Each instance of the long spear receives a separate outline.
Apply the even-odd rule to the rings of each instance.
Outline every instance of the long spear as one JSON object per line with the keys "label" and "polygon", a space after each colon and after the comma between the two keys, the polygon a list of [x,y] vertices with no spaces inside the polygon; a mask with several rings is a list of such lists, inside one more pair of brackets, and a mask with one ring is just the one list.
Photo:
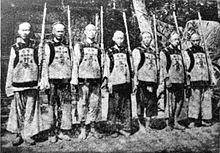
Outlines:
{"label": "long spear", "polygon": [[47,9],[46,4],[47,6],[46,2],[44,5],[43,18],[41,33],[40,42],[38,52],[39,57],[38,62],[39,60],[38,64],[39,68],[38,79],[39,84],[41,81],[41,74],[43,61],[44,53],[44,41],[45,31],[45,27],[46,15]]}
{"label": "long spear", "polygon": [[[157,35],[156,22],[156,17],[154,13],[153,17],[154,29],[155,43],[156,57],[157,65],[157,69],[159,72],[159,53],[157,39]],[[158,78],[159,80],[159,77]]]}
{"label": "long spear", "polygon": [[67,12],[68,22],[68,28],[69,42],[69,47],[71,55],[71,65],[73,65],[73,56],[74,58],[73,53],[73,48],[72,44],[73,46],[72,41],[72,35],[71,28],[71,24],[70,9],[68,4],[67,8]]}

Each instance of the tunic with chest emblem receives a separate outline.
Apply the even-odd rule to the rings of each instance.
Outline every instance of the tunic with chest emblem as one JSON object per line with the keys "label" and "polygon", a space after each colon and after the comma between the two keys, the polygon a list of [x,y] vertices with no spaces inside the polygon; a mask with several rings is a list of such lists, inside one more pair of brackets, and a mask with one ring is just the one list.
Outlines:
{"label": "tunic with chest emblem", "polygon": [[28,89],[35,89],[37,88],[38,80],[38,56],[37,43],[33,40],[29,40],[29,41],[25,43],[20,41],[11,46],[11,54],[10,56],[8,70],[6,84],[6,94],[9,96],[13,95],[14,90],[15,91],[22,91]]}
{"label": "tunic with chest emblem", "polygon": [[185,77],[183,58],[180,50],[173,48],[169,46],[170,47],[165,48],[160,54],[160,59],[162,62],[161,66],[160,77],[161,82],[163,82],[164,78],[168,76],[169,76],[170,83],[175,84],[183,84],[184,82],[184,77]]}
{"label": "tunic with chest emblem", "polygon": [[130,83],[131,75],[131,69],[130,56],[126,48],[118,49],[115,45],[109,49],[108,54],[106,60],[105,68],[104,73],[104,77],[107,77],[109,81],[108,82],[112,85],[120,85],[128,83]]}
{"label": "tunic with chest emblem", "polygon": [[202,47],[198,46],[196,47],[194,46],[188,49],[187,48],[187,52],[191,60],[190,61],[189,69],[188,70],[190,73],[191,78],[191,82],[201,81],[208,82],[210,78],[209,73],[208,63],[206,54]]}
{"label": "tunic with chest emblem", "polygon": [[[47,58],[49,63],[49,70],[48,68],[49,75],[49,79],[70,79],[71,77],[71,59],[69,49],[65,41],[61,42],[58,42],[52,41],[48,43],[49,49],[50,47],[49,58]],[[44,50],[47,51],[47,49]],[[49,53],[44,53],[47,54]]]}
{"label": "tunic with chest emblem", "polygon": [[86,42],[83,42],[76,45],[74,49],[74,62],[72,72],[71,84],[77,85],[79,80],[100,80],[101,78],[101,50],[99,49],[97,44],[95,43],[90,44]]}
{"label": "tunic with chest emblem", "polygon": [[135,49],[132,54],[133,56],[134,62],[134,66],[136,70],[137,68],[137,79],[141,81],[148,82],[157,83],[157,67],[156,56],[152,49],[148,50],[143,47],[139,47]]}

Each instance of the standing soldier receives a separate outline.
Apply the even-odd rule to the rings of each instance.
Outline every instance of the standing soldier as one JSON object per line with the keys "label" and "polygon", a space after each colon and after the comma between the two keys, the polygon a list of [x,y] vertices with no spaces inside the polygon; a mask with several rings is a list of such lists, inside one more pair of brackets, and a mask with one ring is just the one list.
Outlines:
{"label": "standing soldier", "polygon": [[175,31],[170,34],[170,45],[160,52],[160,83],[157,92],[159,96],[162,92],[163,94],[165,109],[165,117],[167,120],[167,128],[165,129],[173,129],[171,128],[180,129],[184,129],[184,127],[179,124],[178,121],[182,108],[184,100],[184,92],[185,74],[184,70],[185,70],[183,59],[181,52],[182,51],[178,49],[178,45],[180,45],[179,35],[175,32]]}
{"label": "standing soldier", "polygon": [[96,33],[96,29],[94,25],[90,24],[85,27],[85,36],[86,36],[85,40],[75,45],[74,50],[74,60],[72,72],[72,78],[71,83],[73,95],[78,95],[78,103],[75,103],[75,107],[77,107],[78,111],[78,119],[81,124],[81,132],[78,138],[82,140],[86,138],[88,134],[86,132],[86,128],[90,126],[89,136],[93,136],[99,139],[101,135],[96,131],[95,126],[96,121],[98,113],[99,113],[100,97],[101,74],[101,51],[97,43],[94,41]]}
{"label": "standing soldier", "polygon": [[119,133],[126,136],[130,135],[131,126],[130,128],[131,120],[131,103],[130,99],[131,91],[131,64],[130,55],[127,48],[123,46],[124,38],[124,33],[121,31],[116,31],[113,36],[112,40],[116,43],[115,44],[114,46],[108,49],[105,63],[104,74],[104,81],[102,87],[107,86],[109,90],[110,95],[109,112],[109,118],[112,123],[113,123],[112,136],[118,136]]}
{"label": "standing soldier", "polygon": [[31,25],[26,22],[20,24],[18,30],[19,38],[17,38],[17,41],[11,48],[8,70],[6,85],[6,92],[7,96],[13,96],[7,127],[7,130],[17,134],[17,137],[12,141],[13,145],[19,145],[24,141],[32,146],[36,142],[31,138],[39,132],[39,105],[37,100],[38,94],[37,85],[38,87],[38,47],[35,40],[30,38],[31,29]]}
{"label": "standing soldier", "polygon": [[188,54],[187,62],[187,66],[190,77],[191,93],[191,95],[189,103],[189,111],[188,116],[191,121],[189,127],[194,127],[195,123],[199,123],[199,119],[202,119],[202,125],[206,125],[206,126],[210,125],[210,124],[206,122],[212,118],[212,107],[211,98],[212,94],[211,93],[210,86],[212,83],[213,85],[215,80],[213,75],[212,74],[212,67],[211,63],[210,58],[208,58],[206,53],[204,49],[199,45],[200,43],[200,35],[197,33],[195,33],[191,35],[191,42],[192,46],[186,50]]}
{"label": "standing soldier", "polygon": [[[138,115],[139,115],[140,122],[148,129],[150,120],[152,116],[156,116],[157,114],[157,109],[156,94],[158,74],[156,58],[156,54],[155,52],[150,46],[152,40],[152,36],[151,33],[147,32],[143,32],[140,34],[141,42],[141,46],[134,49],[132,53],[133,57],[134,65],[134,87],[133,91],[137,90],[138,107],[140,111]],[[146,118],[144,118],[144,113],[146,116]]]}
{"label": "standing soldier", "polygon": [[[69,50],[67,42],[65,40],[65,28],[64,24],[60,22],[57,22],[52,25],[52,30],[53,38],[45,44],[45,53],[42,70],[42,78],[41,89],[50,89],[49,96],[49,105],[51,109],[52,115],[51,114],[52,120],[52,124],[49,136],[49,141],[53,143],[57,142],[57,137],[64,140],[70,140],[70,137],[68,135],[68,131],[71,130],[72,125],[71,116],[71,94],[70,90],[71,68],[71,59]],[[59,134],[58,136],[58,132],[60,132]]]}

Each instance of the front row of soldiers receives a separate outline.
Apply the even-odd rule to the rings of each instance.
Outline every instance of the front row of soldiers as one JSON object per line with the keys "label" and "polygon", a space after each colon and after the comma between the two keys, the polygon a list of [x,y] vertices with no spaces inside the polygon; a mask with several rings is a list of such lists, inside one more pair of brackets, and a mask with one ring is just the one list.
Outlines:
{"label": "front row of soldiers", "polygon": [[[137,112],[140,123],[145,126],[148,132],[151,118],[156,117],[158,112],[158,103],[165,105],[159,108],[164,110],[167,123],[167,129],[184,129],[184,127],[178,123],[187,96],[189,105],[187,110],[190,121],[189,127],[197,126],[202,118],[202,124],[209,125],[206,121],[212,118],[210,85],[214,83],[213,74],[210,60],[203,48],[199,46],[200,41],[200,37],[198,33],[192,34],[191,39],[192,46],[185,51],[181,51],[178,47],[180,43],[179,35],[175,32],[171,33],[168,46],[160,52],[159,62],[154,49],[151,46],[152,34],[148,32],[141,33],[141,46],[135,48],[131,55],[124,43],[124,33],[121,31],[116,31],[113,36],[114,46],[109,48],[104,56],[98,44],[95,42],[96,30],[94,25],[90,24],[85,27],[85,39],[75,45],[73,53],[69,48],[68,44],[65,40],[65,25],[59,22],[53,24],[52,29],[53,38],[45,43],[42,66],[42,71],[38,67],[38,44],[36,41],[30,38],[31,25],[26,22],[19,25],[18,33],[20,37],[13,46],[12,44],[6,86],[6,92],[8,96],[13,96],[7,127],[7,130],[18,135],[13,141],[13,145],[19,145],[24,141],[31,145],[35,144],[33,136],[44,130],[49,130],[49,138],[50,142],[56,142],[58,138],[65,140],[70,140],[70,131],[72,128],[73,116],[77,118],[78,123],[80,123],[80,133],[78,138],[82,140],[91,135],[99,139],[102,135],[96,130],[97,119],[101,109],[101,97],[100,88],[107,88],[110,94],[107,124],[112,128],[110,133],[113,137],[121,134],[127,136],[131,135],[131,93],[135,92],[137,100]],[[48,101],[49,117],[49,127],[45,126],[41,118],[41,112],[39,108],[39,97],[38,95],[39,85],[41,90],[49,90],[48,97]],[[41,75],[41,82],[38,81],[39,72]],[[188,79],[190,83],[186,83]]]}

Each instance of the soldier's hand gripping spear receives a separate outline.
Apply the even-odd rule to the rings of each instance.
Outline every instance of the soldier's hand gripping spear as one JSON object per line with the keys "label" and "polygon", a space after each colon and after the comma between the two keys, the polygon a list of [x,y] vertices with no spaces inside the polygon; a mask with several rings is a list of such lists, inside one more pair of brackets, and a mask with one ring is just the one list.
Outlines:
{"label": "soldier's hand gripping spear", "polygon": [[42,88],[40,87],[42,87],[42,82],[43,84],[41,73],[42,75],[42,71],[44,56],[44,43],[45,29],[46,13],[47,10],[46,3],[44,4],[43,19],[41,33],[40,42],[38,50],[38,66],[39,70],[38,75],[38,87]]}

